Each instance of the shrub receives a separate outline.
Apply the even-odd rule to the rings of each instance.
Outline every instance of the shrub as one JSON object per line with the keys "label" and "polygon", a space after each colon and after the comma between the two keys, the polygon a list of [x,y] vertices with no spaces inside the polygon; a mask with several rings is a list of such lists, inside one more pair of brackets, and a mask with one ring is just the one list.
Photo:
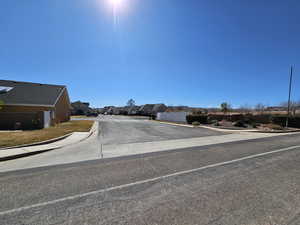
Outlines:
{"label": "shrub", "polygon": [[216,122],[212,125],[216,126],[220,126],[220,123],[218,122]]}
{"label": "shrub", "polygon": [[208,118],[208,116],[206,115],[187,115],[186,118],[188,124],[192,124],[194,122],[198,122],[203,124],[207,124]]}
{"label": "shrub", "polygon": [[197,121],[195,121],[191,123],[193,124],[191,125],[195,126],[199,126],[201,124]]}
{"label": "shrub", "polygon": [[[288,117],[281,115],[276,115],[278,116],[273,116],[271,121],[275,124],[279,125],[283,127],[286,125],[286,118]],[[300,117],[290,117],[289,119],[288,126],[291,127],[296,128],[300,128]]]}
{"label": "shrub", "polygon": [[236,127],[245,127],[243,128],[247,127],[245,123],[243,122],[245,121],[240,120],[235,122],[232,124]]}
{"label": "shrub", "polygon": [[250,120],[256,123],[267,124],[271,122],[271,117],[273,117],[269,114],[260,114],[256,115],[252,115],[248,117]]}
{"label": "shrub", "polygon": [[225,115],[215,114],[209,114],[208,117],[208,121],[212,121],[210,122],[216,121],[220,121],[224,119],[225,117]]}
{"label": "shrub", "polygon": [[212,120],[208,121],[208,123],[213,124],[218,123],[218,120]]}

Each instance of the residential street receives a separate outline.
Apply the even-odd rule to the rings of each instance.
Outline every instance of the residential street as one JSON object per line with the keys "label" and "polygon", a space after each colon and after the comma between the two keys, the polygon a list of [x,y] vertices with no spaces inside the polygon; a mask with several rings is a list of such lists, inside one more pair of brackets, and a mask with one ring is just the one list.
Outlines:
{"label": "residential street", "polygon": [[[300,200],[300,134],[286,135],[251,139],[180,149],[155,152],[139,155],[101,159],[97,158],[97,136],[78,145],[22,159],[12,160],[0,164],[3,172],[11,163],[15,166],[27,165],[36,161],[36,166],[41,166],[46,157],[58,161],[59,155],[66,160],[87,154],[92,160],[52,166],[34,168],[0,173],[0,224],[217,224],[227,225],[238,224],[281,224],[299,224]],[[103,123],[103,147],[112,145],[113,143],[126,144],[139,141],[146,145],[150,141],[156,141],[155,134],[146,127],[151,126],[161,132],[159,141],[181,140],[193,138],[234,137],[225,134],[204,129],[194,129],[160,124],[156,122],[133,120],[119,117],[114,118],[106,118]],[[135,127],[122,134],[116,131],[125,129],[129,126]],[[133,135],[130,130],[136,131],[138,135]],[[140,135],[139,130],[144,131],[144,135]],[[74,156],[68,155],[71,151]]]}
{"label": "residential street", "polygon": [[132,118],[124,116],[104,116],[102,120],[101,127],[102,132],[103,136],[103,145],[134,143],[147,142],[169,140],[180,139],[198,137],[219,135],[223,135],[224,133],[201,128],[197,129],[193,129],[186,127],[181,127],[170,125],[163,124],[143,118],[139,119]]}
{"label": "residential street", "polygon": [[87,140],[83,142],[56,150],[47,152],[29,157],[22,158],[4,162],[0,162],[0,172],[6,171],[43,166],[76,162],[97,159],[105,157],[101,152],[101,143],[103,146],[102,151],[109,149],[108,158],[111,154],[111,147],[113,152],[119,145],[117,144],[132,143],[139,143],[164,140],[184,139],[190,137],[198,137],[220,135],[224,134],[221,132],[212,131],[205,129],[194,129],[162,124],[144,119],[137,119],[119,116],[104,116],[106,117],[96,119],[92,118],[87,118],[96,121],[100,121],[99,127],[100,135],[94,135]]}

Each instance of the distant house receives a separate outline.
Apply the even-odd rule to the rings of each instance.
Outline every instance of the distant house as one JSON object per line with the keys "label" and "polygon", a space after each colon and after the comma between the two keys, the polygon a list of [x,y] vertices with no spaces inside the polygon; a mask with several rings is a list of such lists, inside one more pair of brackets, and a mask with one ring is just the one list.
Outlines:
{"label": "distant house", "polygon": [[74,115],[87,115],[93,112],[94,110],[88,106],[91,105],[87,102],[76,101],[76,102],[71,103],[71,114]]}
{"label": "distant house", "polygon": [[192,110],[190,107],[186,106],[168,106],[166,111],[169,112],[188,112]]}
{"label": "distant house", "polygon": [[167,110],[167,106],[164,104],[155,104],[152,110],[152,115],[155,115],[160,112],[165,112]]}
{"label": "distant house", "polygon": [[140,107],[138,106],[130,106],[132,107],[128,107],[128,115],[137,115]]}
{"label": "distant house", "polygon": [[152,116],[157,114],[159,112],[165,112],[167,110],[167,106],[163,104],[146,104],[142,106],[141,106],[138,112],[139,112],[140,115],[148,116]]}
{"label": "distant house", "polygon": [[139,108],[138,113],[139,114],[145,116],[150,116],[152,113],[152,109],[153,111],[154,104],[146,104],[144,105],[143,105]]}
{"label": "distant house", "polygon": [[70,103],[68,93],[66,86],[24,82],[5,80],[0,80],[0,100],[4,102],[4,106],[0,110],[0,129],[31,129],[48,127],[57,123],[68,121],[70,120]]}
{"label": "distant house", "polygon": [[113,106],[109,107],[108,108],[106,111],[107,114],[112,115],[116,112],[115,109],[115,107]]}
{"label": "distant house", "polygon": [[268,107],[264,110],[267,111],[286,111],[287,109],[287,107],[278,106],[274,106],[272,107]]}

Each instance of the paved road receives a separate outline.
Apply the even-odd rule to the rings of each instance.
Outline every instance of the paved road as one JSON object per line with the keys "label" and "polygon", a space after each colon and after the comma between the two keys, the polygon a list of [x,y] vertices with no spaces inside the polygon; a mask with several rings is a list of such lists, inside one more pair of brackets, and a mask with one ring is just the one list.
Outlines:
{"label": "paved road", "polygon": [[247,224],[251,225],[272,224],[300,224],[300,134],[291,135],[202,147],[114,159],[100,160],[10,172],[0,173],[0,223],[5,224],[213,224],[218,225]]}
{"label": "paved road", "polygon": [[[83,142],[56,150],[47,152],[41,154],[15,160],[3,162],[0,162],[0,172],[29,168],[61,164],[83,161],[97,159],[105,157],[111,157],[110,151],[113,147],[113,150],[118,149],[118,144],[127,143],[140,143],[152,141],[182,139],[190,137],[199,137],[206,136],[225,135],[221,132],[212,131],[205,129],[194,129],[162,124],[144,119],[139,119],[120,116],[105,116],[97,119],[100,123],[99,127],[101,135],[101,140],[95,135]],[[95,118],[86,118],[91,120],[95,120]],[[100,141],[103,145],[101,150]],[[107,153],[105,156],[103,152]],[[108,149],[108,152],[104,151]]]}
{"label": "paved road", "polygon": [[171,125],[163,124],[145,119],[139,119],[122,116],[105,116],[101,118],[101,128],[103,136],[103,145],[117,144],[136,143],[157,141],[170,140],[199,137],[220,135],[224,135],[224,132],[213,131],[208,129],[200,128],[196,129],[192,129],[188,127],[182,127]]}

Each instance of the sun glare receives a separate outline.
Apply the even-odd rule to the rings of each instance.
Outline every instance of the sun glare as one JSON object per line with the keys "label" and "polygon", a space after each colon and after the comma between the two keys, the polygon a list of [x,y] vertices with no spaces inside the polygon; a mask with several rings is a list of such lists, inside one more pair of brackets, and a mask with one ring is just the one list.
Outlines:
{"label": "sun glare", "polygon": [[110,0],[111,4],[115,7],[120,7],[123,2],[123,0]]}

